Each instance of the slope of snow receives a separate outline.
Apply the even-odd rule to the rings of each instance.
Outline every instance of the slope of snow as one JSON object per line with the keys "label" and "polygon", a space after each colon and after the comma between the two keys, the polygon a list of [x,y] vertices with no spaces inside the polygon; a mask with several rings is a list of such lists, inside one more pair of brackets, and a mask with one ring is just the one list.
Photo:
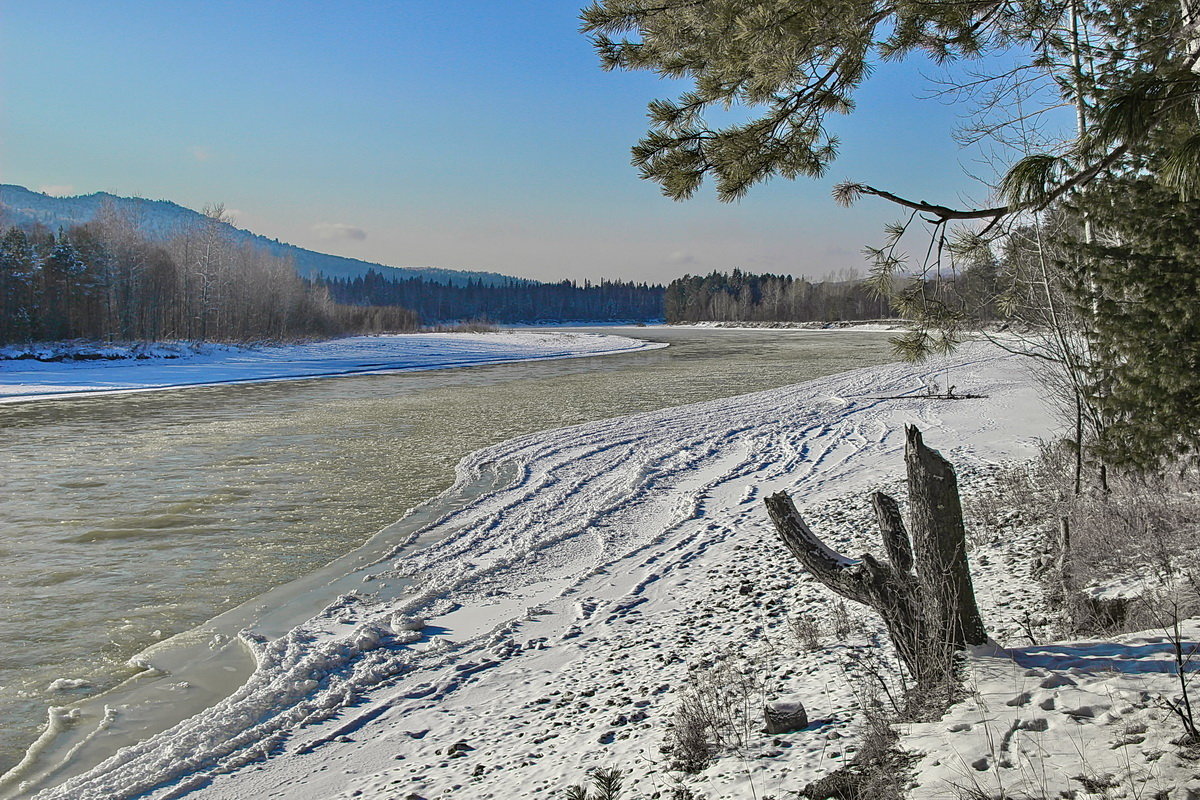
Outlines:
{"label": "slope of snow", "polygon": [[[660,747],[675,707],[701,671],[726,665],[752,677],[769,697],[800,698],[814,721],[801,733],[769,737],[752,718],[740,746],[688,781],[706,798],[780,795],[835,767],[854,751],[856,691],[852,656],[888,655],[884,637],[873,619],[852,609],[853,631],[811,653],[798,647],[790,622],[800,615],[828,621],[836,608],[826,591],[801,574],[774,539],[760,497],[783,488],[793,492],[815,529],[843,553],[877,548],[864,491],[882,484],[895,492],[902,469],[903,424],[914,423],[964,471],[964,484],[987,478],[981,464],[1030,454],[1051,425],[1020,359],[974,344],[942,363],[861,370],[781,389],[530,435],[479,451],[461,462],[449,509],[382,559],[361,569],[356,591],[340,596],[319,614],[272,640],[252,629],[243,636],[258,662],[247,684],[217,705],[37,796],[47,798],[271,798],[524,797],[556,795],[595,765],[625,769],[635,797],[669,789],[671,782]],[[1018,631],[1012,599],[1033,585],[1017,566],[1029,543],[992,542],[975,579],[993,631]],[[961,390],[989,396],[982,401],[880,400],[880,396],[922,392],[931,374],[948,372]],[[468,490],[480,482],[498,487],[480,494]],[[429,624],[413,633],[412,617]]]}
{"label": "slope of snow", "polygon": [[[112,356],[113,360],[47,361],[28,359],[0,360],[0,403],[109,392],[141,391],[203,385],[431,369],[608,354],[660,347],[667,345],[610,335],[557,332],[506,331],[495,333],[425,333],[351,337],[311,343],[240,348],[214,345],[191,348],[162,345],[135,352],[128,358],[127,348],[96,348],[97,356]],[[45,358],[54,356],[49,352],[37,356]]]}

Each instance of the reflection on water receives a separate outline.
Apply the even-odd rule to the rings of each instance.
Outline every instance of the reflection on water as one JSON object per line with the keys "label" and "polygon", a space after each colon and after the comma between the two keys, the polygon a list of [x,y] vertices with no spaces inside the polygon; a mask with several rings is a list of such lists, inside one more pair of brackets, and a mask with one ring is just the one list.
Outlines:
{"label": "reflection on water", "polygon": [[[450,485],[456,461],[472,450],[527,432],[769,388],[891,359],[886,334],[632,329],[631,335],[671,342],[670,348],[623,355],[427,372],[204,388],[0,406],[0,640],[6,645],[0,659],[0,772],[13,764],[44,722],[47,704],[59,705],[111,685],[132,672],[124,663],[139,650],[349,551],[410,507]],[[90,686],[51,692],[47,686],[58,677],[85,679]]]}

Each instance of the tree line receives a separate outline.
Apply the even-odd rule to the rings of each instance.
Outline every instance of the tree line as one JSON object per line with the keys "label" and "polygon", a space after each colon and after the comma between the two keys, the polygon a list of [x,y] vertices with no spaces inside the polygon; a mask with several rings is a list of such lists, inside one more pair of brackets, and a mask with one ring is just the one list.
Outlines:
{"label": "tree line", "polygon": [[713,272],[705,276],[686,275],[671,282],[665,290],[664,312],[667,322],[730,321],[832,321],[886,318],[893,316],[893,310],[888,300],[877,295],[868,284],[849,275],[816,283],[786,275],[753,274],[734,269],[731,273]]}
{"label": "tree line", "polygon": [[422,278],[392,279],[371,270],[364,276],[348,279],[321,279],[317,285],[326,289],[335,300],[342,303],[381,306],[401,306],[413,310],[424,324],[430,324],[458,320],[485,320],[498,323],[531,323],[541,321],[650,321],[662,319],[664,287],[652,284],[604,280],[598,283],[565,280],[553,283],[535,283],[515,279],[499,285],[486,285],[479,281],[470,281],[464,286],[445,285]]}
{"label": "tree line", "polygon": [[275,257],[253,246],[233,243],[224,232],[222,208],[205,209],[205,220],[162,241],[151,241],[140,232],[137,220],[107,205],[87,224],[53,232],[43,226],[7,228],[0,239],[0,344],[81,338],[112,341],[159,340],[234,341],[285,340],[314,336],[415,329],[417,316],[403,307],[338,304],[324,287],[315,286],[298,276],[290,260]]}

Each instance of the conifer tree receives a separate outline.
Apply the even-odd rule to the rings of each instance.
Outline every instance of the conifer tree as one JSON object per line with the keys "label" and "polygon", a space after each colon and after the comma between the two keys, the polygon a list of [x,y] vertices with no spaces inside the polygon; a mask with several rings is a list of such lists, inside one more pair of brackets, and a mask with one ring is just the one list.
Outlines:
{"label": "conifer tree", "polygon": [[11,227],[0,240],[0,326],[0,341],[9,342],[29,340],[33,338],[39,319],[38,309],[37,264],[33,249],[25,232],[16,227]]}
{"label": "conifer tree", "polygon": [[1090,315],[1089,334],[1092,357],[1086,377],[1088,398],[1103,418],[1094,451],[1110,464],[1140,471],[1155,469],[1180,458],[1200,456],[1200,198],[1186,198],[1162,179],[1164,150],[1121,173],[1100,179],[1070,209],[1077,219],[1085,213],[1101,235],[1093,242],[1084,241],[1077,224],[1074,256],[1062,265],[1075,279],[1066,283],[1081,314]]}
{"label": "conifer tree", "polygon": [[[984,129],[1014,155],[992,197],[971,209],[906,198],[902,192],[850,181],[835,188],[835,199],[848,206],[866,194],[902,206],[906,219],[888,228],[885,245],[871,250],[876,286],[920,326],[895,342],[901,354],[912,359],[956,346],[964,323],[1003,308],[987,285],[1002,277],[987,247],[1032,229],[1053,334],[1038,354],[1057,363],[1079,419],[1088,415],[1099,454],[1140,465],[1195,449],[1186,409],[1197,405],[1171,351],[1181,346],[1190,317],[1172,304],[1199,300],[1181,247],[1200,186],[1200,0],[1033,0],[1024,4],[994,0],[812,0],[598,0],[582,12],[583,31],[591,35],[605,69],[647,70],[692,83],[678,98],[650,102],[651,129],[633,149],[633,163],[670,198],[687,199],[711,178],[720,200],[734,200],[769,177],[820,177],[837,154],[838,141],[825,126],[830,115],[852,113],[857,91],[876,62],[922,55],[944,64],[1002,53],[1017,54],[1017,62],[996,73],[979,72],[960,92],[984,100],[980,112],[994,115]],[[1075,135],[1033,146],[1025,135],[1030,120],[1058,105],[1075,110]],[[926,225],[930,241],[912,250],[929,253],[914,269],[897,246],[912,226]],[[1077,210],[1073,224],[1045,230],[1042,211],[1060,215],[1066,205]],[[1061,249],[1073,248],[1072,273],[1045,274]],[[733,108],[758,115],[714,125],[710,114]],[[1075,313],[1058,314],[1058,294],[1075,289]],[[1146,446],[1132,442],[1141,424]],[[671,302],[687,308],[689,298],[673,296]],[[961,280],[964,266],[974,271],[970,281]]]}
{"label": "conifer tree", "polygon": [[64,232],[60,230],[54,246],[42,264],[43,288],[43,306],[41,337],[54,340],[74,337],[80,335],[77,322],[81,303],[89,296],[90,283],[86,280],[87,267]]}
{"label": "conifer tree", "polygon": [[[1195,105],[1200,55],[1197,0],[1038,0],[1018,4],[994,0],[817,0],[799,5],[791,0],[598,0],[582,12],[582,30],[591,36],[604,69],[646,70],[693,84],[676,99],[656,99],[648,105],[651,129],[632,150],[634,165],[673,199],[691,198],[706,177],[714,180],[718,197],[726,202],[743,196],[754,185],[773,177],[820,177],[837,154],[838,140],[825,126],[830,115],[852,113],[857,92],[877,62],[924,55],[939,63],[981,59],[989,55],[1025,52],[1025,60],[998,72],[975,77],[974,84],[1000,89],[1009,84],[1052,89],[1040,109],[1013,110],[1009,124],[1018,124],[1063,102],[1077,106],[1083,123],[1075,139],[1062,142],[1058,151],[1033,153],[1013,164],[1003,184],[1005,202],[985,208],[957,209],[931,202],[913,200],[863,183],[844,183],[834,191],[838,201],[849,204],[863,194],[881,197],[918,213],[938,225],[957,220],[995,220],[1021,210],[1044,207],[1105,171],[1162,125]],[[1175,160],[1180,182],[1200,177],[1200,139],[1184,142]],[[713,125],[705,114],[735,107],[760,113],[750,121]]]}

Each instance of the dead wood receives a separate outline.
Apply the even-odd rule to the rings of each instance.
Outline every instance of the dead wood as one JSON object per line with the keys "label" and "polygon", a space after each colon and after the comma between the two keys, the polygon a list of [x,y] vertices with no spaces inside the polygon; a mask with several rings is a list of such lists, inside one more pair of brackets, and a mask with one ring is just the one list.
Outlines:
{"label": "dead wood", "polygon": [[812,576],[842,596],[873,608],[882,618],[899,655],[918,687],[941,685],[952,679],[952,652],[965,646],[985,643],[987,636],[975,600],[967,561],[965,533],[956,477],[948,461],[925,445],[917,428],[907,427],[905,457],[908,476],[911,539],[895,499],[878,492],[871,495],[887,560],[882,562],[867,552],[855,560],[830,549],[808,526],[785,491],[767,497],[764,503],[781,539],[790,552]]}

